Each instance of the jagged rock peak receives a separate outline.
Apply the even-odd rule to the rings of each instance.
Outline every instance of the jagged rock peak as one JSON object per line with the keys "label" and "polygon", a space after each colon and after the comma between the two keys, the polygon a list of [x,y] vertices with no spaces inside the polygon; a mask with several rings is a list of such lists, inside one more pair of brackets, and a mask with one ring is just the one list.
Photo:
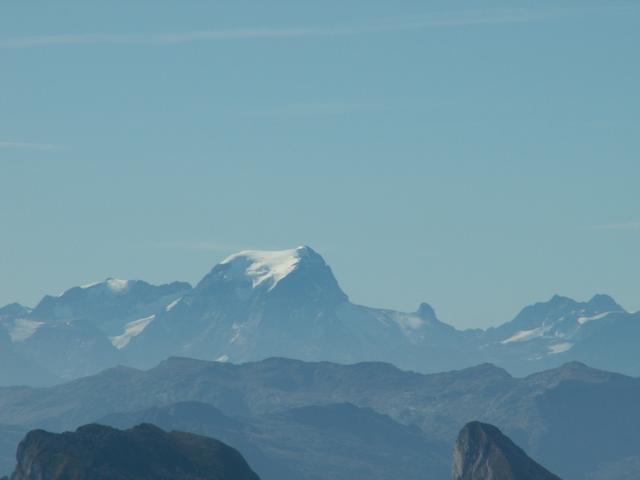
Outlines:
{"label": "jagged rock peak", "polygon": [[474,421],[465,425],[459,434],[454,448],[452,480],[560,480],[560,479],[530,458],[521,448],[516,445],[495,426]]}
{"label": "jagged rock peak", "polygon": [[437,320],[437,317],[435,311],[429,304],[425,303],[421,303],[416,313],[421,318],[427,320]]}
{"label": "jagged rock peak", "polygon": [[623,312],[626,310],[616,302],[611,296],[604,294],[596,294],[589,300],[588,305],[597,310],[604,312]]}
{"label": "jagged rock peak", "polygon": [[580,302],[566,296],[554,295],[549,301],[536,303],[533,307],[543,306],[552,307],[562,306],[576,308],[588,308],[595,311],[607,312],[626,311],[612,297],[606,294],[595,294],[591,299],[585,302]]}

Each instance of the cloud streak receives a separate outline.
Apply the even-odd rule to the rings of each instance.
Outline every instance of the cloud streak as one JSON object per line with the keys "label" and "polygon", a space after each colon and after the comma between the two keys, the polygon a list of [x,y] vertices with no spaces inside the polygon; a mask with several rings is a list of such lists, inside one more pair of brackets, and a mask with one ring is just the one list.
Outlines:
{"label": "cloud streak", "polygon": [[0,149],[8,149],[31,150],[41,150],[45,151],[58,150],[62,148],[61,146],[50,144],[33,143],[27,142],[4,141],[0,141]]}
{"label": "cloud streak", "polygon": [[403,107],[409,105],[415,105],[416,101],[410,104],[401,102],[387,101],[362,101],[340,100],[317,100],[319,101],[296,102],[250,111],[243,114],[244,116],[253,117],[317,117],[338,115],[361,112],[365,112],[381,110],[390,107]]}
{"label": "cloud streak", "polygon": [[625,231],[636,230],[640,230],[640,220],[636,221],[630,221],[618,223],[598,225],[592,227],[597,230],[620,230]]}
{"label": "cloud streak", "polygon": [[227,252],[245,250],[248,248],[244,248],[237,245],[214,242],[202,241],[161,241],[159,242],[154,242],[153,246],[157,248],[161,248],[185,250],[229,253]]}
{"label": "cloud streak", "polygon": [[239,28],[169,33],[134,33],[80,34],[62,34],[29,36],[0,39],[0,49],[17,49],[50,46],[79,45],[130,45],[151,46],[174,45],[201,42],[265,39],[290,39],[310,37],[332,37],[418,30],[437,28],[536,21],[547,19],[558,15],[561,10],[548,10],[540,11],[521,9],[517,10],[503,10],[484,12],[463,12],[452,14],[407,19],[381,20],[365,23],[336,26],[261,28]]}

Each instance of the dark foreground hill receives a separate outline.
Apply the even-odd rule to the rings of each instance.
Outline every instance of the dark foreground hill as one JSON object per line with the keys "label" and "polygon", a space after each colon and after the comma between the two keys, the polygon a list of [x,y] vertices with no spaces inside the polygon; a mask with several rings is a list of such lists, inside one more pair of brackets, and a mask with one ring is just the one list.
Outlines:
{"label": "dark foreground hill", "polygon": [[124,432],[108,427],[94,424],[81,427],[75,431],[58,434],[37,430],[30,432],[20,444],[17,455],[18,464],[10,480],[214,480],[260,480],[236,450],[216,440],[187,433],[177,432],[168,433],[150,424],[143,424]]}
{"label": "dark foreground hill", "polygon": [[559,478],[534,461],[497,428],[492,425],[475,421],[467,424],[459,433],[454,450],[452,480],[560,480]]}

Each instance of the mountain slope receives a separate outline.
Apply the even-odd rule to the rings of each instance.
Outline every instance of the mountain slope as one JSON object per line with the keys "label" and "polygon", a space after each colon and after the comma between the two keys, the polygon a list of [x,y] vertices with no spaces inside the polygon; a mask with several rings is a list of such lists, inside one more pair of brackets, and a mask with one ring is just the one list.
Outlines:
{"label": "mountain slope", "polygon": [[0,328],[0,385],[20,385],[26,383],[41,385],[51,385],[61,380],[46,369],[25,356],[16,351],[8,333]]}
{"label": "mountain slope", "polygon": [[452,480],[559,480],[560,479],[533,460],[498,429],[492,425],[478,422],[471,422],[464,426],[458,436],[454,450]]}
{"label": "mountain slope", "polygon": [[30,432],[20,444],[17,455],[18,464],[10,480],[76,479],[111,480],[157,479],[165,480],[259,480],[238,452],[222,443],[212,439],[182,432],[166,432],[149,424],[143,424],[126,431],[120,431],[112,428],[94,424],[81,427],[74,432],[56,434],[38,430]]}

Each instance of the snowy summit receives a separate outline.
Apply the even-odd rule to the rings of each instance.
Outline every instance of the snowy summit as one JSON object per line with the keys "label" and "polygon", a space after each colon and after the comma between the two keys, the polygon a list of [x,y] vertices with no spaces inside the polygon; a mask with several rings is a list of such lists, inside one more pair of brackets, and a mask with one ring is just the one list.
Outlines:
{"label": "snowy summit", "polygon": [[229,280],[236,280],[242,277],[247,277],[251,279],[253,288],[263,285],[267,286],[270,291],[284,278],[292,272],[304,257],[316,253],[309,247],[305,246],[301,246],[294,249],[290,249],[277,251],[267,251],[247,250],[232,255],[223,260],[220,265],[231,265],[225,277]]}
{"label": "snowy summit", "polygon": [[81,289],[85,290],[90,289],[96,287],[100,287],[105,288],[110,291],[116,293],[125,291],[129,285],[129,281],[127,280],[119,279],[110,277],[105,280],[101,282],[95,282],[80,286]]}

